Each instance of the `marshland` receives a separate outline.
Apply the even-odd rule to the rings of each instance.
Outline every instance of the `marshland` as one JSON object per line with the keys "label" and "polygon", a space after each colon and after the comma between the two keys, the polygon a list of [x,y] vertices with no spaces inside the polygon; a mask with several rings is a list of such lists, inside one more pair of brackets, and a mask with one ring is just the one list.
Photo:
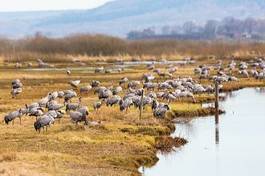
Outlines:
{"label": "marshland", "polygon": [[[18,40],[1,39],[0,44],[0,116],[1,120],[0,129],[0,173],[4,175],[142,175],[140,168],[159,167],[161,157],[159,153],[170,155],[188,146],[197,147],[188,136],[181,134],[180,129],[198,119],[214,119],[215,109],[211,104],[215,101],[214,83],[219,82],[220,99],[221,103],[228,101],[227,95],[244,88],[259,88],[265,86],[265,58],[263,57],[265,45],[260,43],[212,41],[213,42],[193,41],[129,41],[112,37],[88,35],[80,35],[57,39],[40,36]],[[236,111],[237,109],[230,110],[221,106],[220,113]],[[81,108],[86,109],[86,113],[82,113]],[[55,116],[51,115],[51,111],[55,112]],[[209,122],[205,122],[206,127],[209,126]],[[231,123],[226,118],[226,124]],[[218,120],[222,121],[222,114]],[[161,175],[159,172],[152,175]],[[249,93],[242,91],[244,95]]]}

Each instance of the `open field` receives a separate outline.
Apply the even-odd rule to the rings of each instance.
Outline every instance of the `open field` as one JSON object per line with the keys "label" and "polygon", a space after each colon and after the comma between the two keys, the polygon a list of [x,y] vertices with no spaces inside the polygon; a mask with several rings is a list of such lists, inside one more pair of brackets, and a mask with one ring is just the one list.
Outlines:
{"label": "open field", "polygon": [[[96,121],[101,121],[101,125],[97,126],[85,126],[82,124],[76,125],[70,122],[69,115],[65,114],[63,119],[54,123],[48,131],[40,134],[35,131],[33,125],[35,118],[29,117],[22,117],[22,124],[20,125],[17,119],[14,125],[5,125],[3,119],[4,115],[25,105],[36,101],[45,96],[52,91],[72,89],[68,81],[79,79],[81,80],[81,86],[85,86],[93,80],[98,80],[105,86],[113,85],[118,86],[118,82],[122,77],[127,77],[131,80],[140,80],[143,74],[150,71],[146,70],[145,66],[139,66],[127,67],[120,73],[115,72],[106,74],[102,73],[95,74],[93,68],[96,64],[100,65],[96,57],[91,64],[89,59],[84,57],[80,59],[88,65],[81,67],[73,64],[71,60],[63,62],[54,62],[55,69],[36,69],[35,60],[30,60],[33,64],[33,68],[29,68],[24,65],[16,70],[14,62],[4,62],[4,58],[0,59],[0,134],[1,145],[0,146],[0,175],[122,175],[140,175],[138,169],[140,165],[152,166],[157,160],[156,154],[157,150],[157,140],[162,136],[167,136],[174,130],[174,126],[171,121],[175,116],[184,117],[182,116],[192,117],[205,114],[201,114],[203,102],[212,102],[215,97],[211,94],[205,94],[195,95],[195,103],[189,99],[182,99],[178,101],[170,103],[171,111],[166,119],[162,120],[154,118],[150,107],[144,110],[142,118],[139,120],[139,109],[131,108],[125,112],[120,112],[118,106],[113,108],[104,106],[98,111],[94,111],[92,105],[97,99],[92,90],[89,94],[82,95],[82,104],[88,106],[90,111],[89,119]],[[193,64],[180,66],[173,77],[185,77],[190,76],[205,85],[213,84],[208,80],[200,80],[193,73],[193,69],[200,64],[207,63],[215,63],[215,60],[200,60]],[[225,83],[222,91],[228,91],[235,90],[246,87],[260,87],[265,86],[265,82],[251,78],[242,78],[238,81]],[[11,80],[20,79],[23,83],[23,93],[12,99],[10,93]],[[66,74],[66,67],[73,69],[71,75]],[[100,63],[106,67],[112,67],[114,63]],[[101,60],[103,61],[110,59],[114,61],[116,57],[106,58]],[[159,65],[159,69],[165,69],[165,66]],[[78,96],[73,100],[78,102]],[[173,60],[179,60],[177,56]],[[159,78],[159,82],[165,79]]]}

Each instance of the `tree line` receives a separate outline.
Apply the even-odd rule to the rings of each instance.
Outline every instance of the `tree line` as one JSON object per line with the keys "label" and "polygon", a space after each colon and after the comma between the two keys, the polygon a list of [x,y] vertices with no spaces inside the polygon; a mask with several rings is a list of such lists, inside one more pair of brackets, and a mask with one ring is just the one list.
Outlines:
{"label": "tree line", "polygon": [[162,38],[181,39],[202,40],[225,39],[241,39],[261,41],[265,39],[265,19],[257,19],[249,18],[241,20],[242,19],[237,19],[233,17],[227,17],[220,21],[216,20],[209,20],[203,25],[197,24],[191,21],[186,22],[182,25],[165,26],[158,28],[153,27],[144,29],[139,31],[132,31],[127,34],[128,39],[151,39],[149,38],[156,39]]}
{"label": "tree line", "polygon": [[[61,38],[50,38],[37,33],[35,36],[16,40],[8,39],[0,39],[0,55],[14,58],[18,60],[23,57],[35,59],[42,57],[54,57],[54,55],[74,55],[101,56],[121,56],[125,55],[136,56],[142,56],[147,55],[159,57],[165,55],[183,55],[194,56],[215,55],[221,57],[233,54],[238,51],[251,52],[261,54],[265,54],[265,44],[261,42],[230,41],[222,40],[174,40],[170,39],[150,40],[129,40],[110,36],[82,34],[69,36]],[[63,57],[61,57],[62,61]]]}

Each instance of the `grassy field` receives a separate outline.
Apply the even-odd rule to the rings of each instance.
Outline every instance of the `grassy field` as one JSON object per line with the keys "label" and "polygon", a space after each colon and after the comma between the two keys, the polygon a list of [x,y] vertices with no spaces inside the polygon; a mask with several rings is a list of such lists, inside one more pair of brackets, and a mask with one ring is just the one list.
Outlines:
{"label": "grassy field", "polygon": [[[169,120],[158,120],[153,118],[150,107],[145,110],[141,119],[139,119],[139,110],[132,108],[127,112],[120,112],[118,107],[112,108],[104,107],[97,112],[93,112],[92,103],[98,99],[92,92],[82,96],[82,104],[88,106],[90,110],[89,118],[97,121],[101,121],[102,125],[96,127],[92,127],[80,125],[75,125],[71,123],[67,113],[61,121],[56,123],[46,132],[40,134],[34,131],[33,124],[36,118],[26,117],[22,117],[22,124],[17,120],[14,125],[5,125],[3,121],[4,114],[36,101],[45,96],[51,91],[71,89],[68,83],[70,80],[81,79],[81,85],[86,85],[93,80],[100,80],[104,86],[108,86],[112,84],[118,85],[118,80],[125,76],[132,80],[139,80],[143,73],[148,71],[142,66],[125,69],[123,73],[97,74],[93,73],[90,69],[85,68],[72,71],[70,76],[65,73],[65,69],[57,70],[43,70],[23,68],[19,69],[14,69],[14,63],[6,63],[0,58],[0,118],[1,122],[0,127],[0,175],[113,175],[140,175],[138,169],[140,165],[152,166],[157,160],[156,154],[157,150],[157,141],[159,137],[168,135],[175,129]],[[196,95],[197,104],[186,99],[177,102],[171,103],[172,112],[176,112],[180,116],[187,114],[200,115],[195,112],[202,111],[202,103],[214,101],[214,96],[206,94]],[[265,85],[263,81],[259,81],[252,79],[241,79],[240,81],[232,83],[228,83],[224,85],[224,90],[234,90],[245,87],[259,87]],[[19,79],[24,83],[23,93],[13,100],[10,94],[10,84],[13,79]],[[202,61],[194,65],[189,65],[180,67],[174,76],[191,76],[197,79],[193,74],[193,68],[198,64],[206,61]],[[54,63],[56,67],[64,68],[72,66],[71,61],[64,63]],[[204,81],[203,84],[210,84],[210,81]],[[78,102],[78,97],[74,101]],[[88,63],[87,59],[83,59]]]}

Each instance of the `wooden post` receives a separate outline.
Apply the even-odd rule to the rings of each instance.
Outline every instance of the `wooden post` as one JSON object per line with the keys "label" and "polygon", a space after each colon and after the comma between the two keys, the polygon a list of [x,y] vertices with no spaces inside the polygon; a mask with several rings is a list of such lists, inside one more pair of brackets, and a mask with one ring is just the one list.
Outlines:
{"label": "wooden post", "polygon": [[218,146],[219,142],[219,85],[218,81],[215,81],[215,142]]}
{"label": "wooden post", "polygon": [[143,105],[144,89],[142,89],[142,90],[141,97],[140,108],[140,112],[139,119],[143,118],[142,117]]}
{"label": "wooden post", "polygon": [[215,123],[218,124],[219,122],[219,86],[218,81],[215,81]]}

